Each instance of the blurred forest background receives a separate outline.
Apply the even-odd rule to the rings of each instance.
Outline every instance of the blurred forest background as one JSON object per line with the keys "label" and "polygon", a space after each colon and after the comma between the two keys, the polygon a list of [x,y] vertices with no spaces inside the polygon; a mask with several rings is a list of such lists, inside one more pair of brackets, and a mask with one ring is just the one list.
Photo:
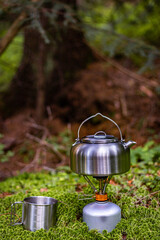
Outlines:
{"label": "blurred forest background", "polygon": [[[120,126],[124,138],[135,140],[139,146],[148,141],[152,144],[160,141],[160,67],[160,2],[156,0],[64,0],[60,1],[48,0],[8,0],[0,2],[0,134],[0,179],[2,179],[28,171],[54,168],[61,165],[69,165],[69,153],[70,147],[77,135],[79,123],[89,116],[98,112],[112,118]],[[100,118],[96,118],[82,128],[81,136],[103,130],[118,137],[118,132],[112,124]]]}

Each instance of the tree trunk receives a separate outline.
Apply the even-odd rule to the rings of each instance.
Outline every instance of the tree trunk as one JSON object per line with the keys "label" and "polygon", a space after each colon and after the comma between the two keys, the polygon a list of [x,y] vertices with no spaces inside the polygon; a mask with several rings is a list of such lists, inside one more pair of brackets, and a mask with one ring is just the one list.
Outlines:
{"label": "tree trunk", "polygon": [[38,52],[37,57],[36,64],[37,64],[36,68],[36,72],[37,78],[36,76],[37,81],[36,86],[37,91],[36,102],[36,119],[38,123],[41,123],[43,119],[44,115],[45,105],[45,75],[44,70],[45,60],[45,56],[46,54],[44,41],[40,40],[39,49],[39,54]]}
{"label": "tree trunk", "polygon": [[[93,54],[91,49],[85,44],[83,31],[77,28],[73,28],[70,24],[65,28],[63,23],[64,19],[61,13],[60,18],[57,20],[58,28],[49,25],[48,21],[42,17],[41,22],[42,26],[50,37],[53,37],[53,43],[45,45],[44,41],[40,33],[36,29],[26,28],[24,32],[25,39],[24,42],[24,49],[22,61],[16,75],[13,80],[5,99],[10,111],[4,113],[11,114],[24,107],[32,107],[36,108],[36,118],[41,120],[44,114],[45,106],[51,105],[52,103],[65,106],[68,103],[67,98],[68,91],[77,79],[77,72],[86,67],[87,64],[95,60],[94,54]],[[76,0],[64,0],[63,2],[68,4],[76,9]]]}

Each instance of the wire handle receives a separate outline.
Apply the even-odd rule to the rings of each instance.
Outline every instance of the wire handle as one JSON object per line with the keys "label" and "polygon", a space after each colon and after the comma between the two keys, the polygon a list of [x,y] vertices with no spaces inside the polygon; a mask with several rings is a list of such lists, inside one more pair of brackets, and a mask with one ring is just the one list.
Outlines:
{"label": "wire handle", "polygon": [[96,114],[89,117],[83,121],[80,125],[78,129],[78,133],[77,136],[78,134],[77,140],[79,140],[80,130],[83,124],[92,118],[97,117],[95,116],[99,115],[104,118],[110,121],[118,128],[120,135],[121,141],[123,141],[122,134],[122,133],[119,126],[118,125],[118,124],[108,117],[105,116],[100,113],[96,113]]}
{"label": "wire handle", "polygon": [[[11,206],[11,216],[10,223],[12,226],[19,225],[23,224],[23,222],[17,223],[15,223],[15,213],[16,215],[15,206],[17,204],[23,204],[23,202],[21,201],[17,202],[14,202]],[[22,212],[22,220],[23,218],[23,210]],[[14,214],[13,211],[13,205],[14,207]]]}

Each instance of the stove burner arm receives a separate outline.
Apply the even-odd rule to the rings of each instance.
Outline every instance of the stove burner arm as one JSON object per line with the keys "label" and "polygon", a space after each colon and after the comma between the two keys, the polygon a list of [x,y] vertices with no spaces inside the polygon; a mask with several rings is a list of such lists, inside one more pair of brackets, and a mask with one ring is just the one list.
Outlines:
{"label": "stove burner arm", "polygon": [[110,176],[106,179],[103,189],[103,194],[105,194],[106,189],[110,181],[112,176]]}
{"label": "stove burner arm", "polygon": [[87,182],[88,182],[90,186],[94,191],[95,193],[99,191],[96,189],[96,188],[87,176],[84,175],[83,177],[84,177]]}

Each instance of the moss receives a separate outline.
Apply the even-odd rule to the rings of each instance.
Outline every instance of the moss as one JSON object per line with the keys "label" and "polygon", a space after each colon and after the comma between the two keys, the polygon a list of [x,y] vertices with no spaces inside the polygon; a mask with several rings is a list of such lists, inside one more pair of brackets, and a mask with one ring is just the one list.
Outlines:
{"label": "moss", "polygon": [[[151,168],[148,164],[148,161],[142,165],[134,165],[128,173],[121,176],[114,176],[113,179],[114,184],[110,184],[108,187],[108,195],[110,200],[120,206],[122,211],[122,219],[111,233],[104,231],[102,235],[95,230],[88,231],[88,227],[82,220],[82,208],[94,199],[81,201],[79,198],[84,198],[84,194],[92,194],[92,190],[87,185],[83,178],[73,173],[63,170],[63,172],[57,171],[53,174],[44,172],[38,173],[25,173],[22,175],[8,179],[0,184],[0,192],[7,192],[13,194],[0,200],[0,239],[10,240],[27,239],[35,240],[42,239],[59,239],[68,240],[75,239],[90,240],[88,239],[99,240],[104,239],[111,240],[130,239],[139,240],[146,239],[155,240],[160,239],[160,219],[159,196],[158,192],[153,194],[150,192],[159,191],[160,189],[159,177],[157,176],[158,168],[155,158]],[[23,200],[25,197],[37,195],[49,196],[59,200],[57,216],[58,218],[56,226],[47,231],[41,229],[41,230],[34,232],[24,230],[22,225],[14,226],[10,226],[10,219],[11,203]],[[82,184],[82,192],[76,192],[76,187],[77,183]],[[21,205],[17,209],[17,215],[21,216],[22,212]],[[47,189],[47,191],[42,192],[42,189]]]}

